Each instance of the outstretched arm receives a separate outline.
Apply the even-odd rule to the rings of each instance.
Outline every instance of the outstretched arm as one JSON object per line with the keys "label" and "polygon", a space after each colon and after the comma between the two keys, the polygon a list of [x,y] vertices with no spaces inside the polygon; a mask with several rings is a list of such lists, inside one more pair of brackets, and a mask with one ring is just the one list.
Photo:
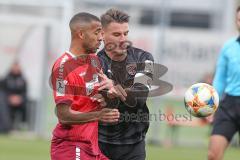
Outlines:
{"label": "outstretched arm", "polygon": [[[117,109],[113,109],[105,108],[102,109],[97,111],[87,112],[85,113],[73,110],[72,110],[70,106],[66,104],[61,103],[57,105],[56,109],[56,113],[60,123],[69,125],[76,124],[80,124],[99,120],[104,122],[108,122],[110,123],[118,121],[119,117],[119,113]],[[101,94],[97,94],[91,99],[94,101],[100,102],[99,103],[101,107],[105,107],[106,105],[104,99]]]}
{"label": "outstretched arm", "polygon": [[64,104],[61,104],[57,105],[56,113],[60,123],[63,124],[67,125],[80,124],[95,121],[100,121],[110,123],[117,122],[119,118],[119,113],[117,109],[115,109],[103,108],[102,110],[98,111],[84,113],[72,110],[69,105]]}

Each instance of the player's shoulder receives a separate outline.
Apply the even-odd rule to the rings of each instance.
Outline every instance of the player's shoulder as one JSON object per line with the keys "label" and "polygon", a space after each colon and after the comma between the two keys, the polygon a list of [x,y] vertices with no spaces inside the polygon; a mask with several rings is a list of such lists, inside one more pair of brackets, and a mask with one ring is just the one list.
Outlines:
{"label": "player's shoulder", "polygon": [[69,53],[64,52],[61,56],[56,59],[53,65],[53,68],[57,68],[61,66],[62,65],[64,65],[67,61],[71,59],[71,55],[67,54]]}
{"label": "player's shoulder", "polygon": [[92,53],[88,55],[90,58],[97,58],[97,54],[96,53]]}
{"label": "player's shoulder", "polygon": [[234,37],[230,38],[230,39],[226,41],[224,45],[226,45],[226,46],[236,42],[236,41],[238,37]]}
{"label": "player's shoulder", "polygon": [[128,50],[128,54],[130,57],[134,57],[141,61],[142,60],[147,60],[145,59],[153,60],[153,57],[151,53],[142,49],[135,47],[129,47]]}
{"label": "player's shoulder", "polygon": [[222,50],[225,51],[229,49],[234,46],[237,42],[237,37],[232,37],[234,38],[231,38],[224,43]]}
{"label": "player's shoulder", "polygon": [[139,55],[151,55],[151,53],[149,53],[149,52],[139,48],[135,47],[131,46],[133,47],[129,47],[128,50],[129,52],[135,54],[133,53],[137,53]]}

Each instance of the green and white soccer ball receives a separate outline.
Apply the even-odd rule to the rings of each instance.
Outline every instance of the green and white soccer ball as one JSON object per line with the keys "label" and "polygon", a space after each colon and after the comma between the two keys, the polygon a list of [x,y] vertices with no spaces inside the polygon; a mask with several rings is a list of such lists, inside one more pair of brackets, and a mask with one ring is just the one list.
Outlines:
{"label": "green and white soccer ball", "polygon": [[211,115],[217,110],[219,103],[219,97],[216,91],[211,85],[204,83],[197,83],[188,88],[185,94],[184,101],[186,110],[191,114],[196,117],[206,117]]}

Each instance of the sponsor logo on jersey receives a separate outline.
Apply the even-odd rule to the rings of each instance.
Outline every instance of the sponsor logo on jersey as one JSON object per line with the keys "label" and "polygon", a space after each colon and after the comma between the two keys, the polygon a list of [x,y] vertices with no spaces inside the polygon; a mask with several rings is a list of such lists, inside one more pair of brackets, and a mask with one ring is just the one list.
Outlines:
{"label": "sponsor logo on jersey", "polygon": [[97,67],[97,63],[96,59],[92,58],[91,59],[91,64],[93,67]]}
{"label": "sponsor logo on jersey", "polygon": [[63,81],[60,79],[56,79],[56,91],[57,89],[56,95],[59,96],[64,96],[65,92],[65,86],[64,81]]}

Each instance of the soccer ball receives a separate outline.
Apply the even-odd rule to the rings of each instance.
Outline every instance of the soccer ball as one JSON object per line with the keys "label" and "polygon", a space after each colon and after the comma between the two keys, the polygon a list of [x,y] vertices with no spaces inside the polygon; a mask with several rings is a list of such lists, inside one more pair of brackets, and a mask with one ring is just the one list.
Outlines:
{"label": "soccer ball", "polygon": [[216,91],[211,85],[204,83],[198,83],[191,86],[191,87],[187,89],[184,99],[185,107],[189,113],[196,117],[206,117],[212,114],[217,110],[219,103],[219,97]]}

